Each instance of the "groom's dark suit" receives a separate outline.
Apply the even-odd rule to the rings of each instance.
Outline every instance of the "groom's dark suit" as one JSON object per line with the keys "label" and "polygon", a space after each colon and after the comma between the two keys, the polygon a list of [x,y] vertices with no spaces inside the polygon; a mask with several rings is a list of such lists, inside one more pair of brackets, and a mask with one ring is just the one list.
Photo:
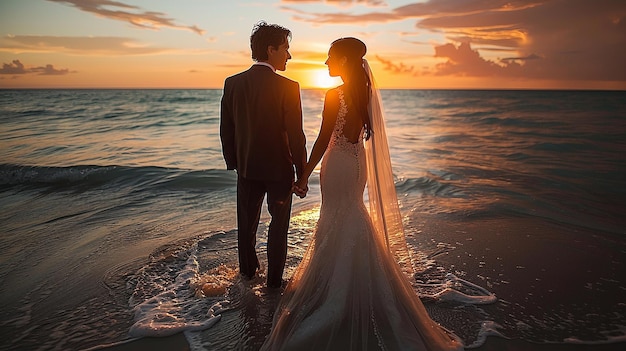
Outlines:
{"label": "groom's dark suit", "polygon": [[220,132],[224,157],[228,169],[236,169],[238,174],[237,193],[237,212],[239,263],[241,275],[252,277],[259,266],[255,248],[256,244],[256,235],[263,198],[267,192],[268,209],[272,217],[268,233],[268,261],[267,282],[268,286],[280,285],[284,268],[287,250],[287,234],[290,217],[294,169],[300,177],[306,162],[305,137],[302,128],[302,113],[299,84],[275,73],[270,67],[256,64],[249,69],[226,79],[221,103]]}

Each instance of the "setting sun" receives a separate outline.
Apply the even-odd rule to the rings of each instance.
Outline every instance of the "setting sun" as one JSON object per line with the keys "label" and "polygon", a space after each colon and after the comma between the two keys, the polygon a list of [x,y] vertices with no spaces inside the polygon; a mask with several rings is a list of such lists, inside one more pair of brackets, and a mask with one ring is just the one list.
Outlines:
{"label": "setting sun", "polygon": [[324,88],[324,89],[333,87],[337,86],[341,84],[341,79],[337,77],[333,77],[329,76],[327,69],[312,70],[312,76],[313,86],[320,88]]}

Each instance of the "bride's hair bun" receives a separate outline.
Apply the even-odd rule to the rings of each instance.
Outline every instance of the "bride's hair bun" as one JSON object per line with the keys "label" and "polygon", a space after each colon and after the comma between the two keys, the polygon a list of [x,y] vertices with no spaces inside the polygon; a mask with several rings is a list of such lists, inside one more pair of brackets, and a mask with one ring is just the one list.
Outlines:
{"label": "bride's hair bun", "polygon": [[352,106],[362,118],[363,125],[365,129],[365,139],[368,140],[372,132],[371,121],[368,106],[370,99],[370,94],[371,82],[368,75],[363,66],[363,58],[367,51],[365,43],[358,39],[353,37],[345,37],[335,40],[331,45],[330,51],[334,55],[346,57],[344,72],[342,76],[344,80],[344,86],[352,101]]}
{"label": "bride's hair bun", "polygon": [[361,59],[366,55],[367,49],[365,43],[358,39],[353,37],[346,37],[335,40],[331,45],[331,50],[335,51],[340,54],[353,59]]}

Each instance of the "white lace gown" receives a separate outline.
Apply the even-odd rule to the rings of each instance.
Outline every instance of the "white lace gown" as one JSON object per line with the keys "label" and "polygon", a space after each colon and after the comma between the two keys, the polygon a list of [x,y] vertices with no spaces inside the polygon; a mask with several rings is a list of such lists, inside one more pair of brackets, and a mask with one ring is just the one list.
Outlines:
{"label": "white lace gown", "polygon": [[321,166],[321,183],[322,201],[319,219],[312,242],[286,289],[276,312],[271,333],[260,350],[463,350],[462,344],[431,320],[409,281],[386,248],[385,243],[378,239],[363,200],[363,195],[366,184],[366,160],[362,138],[354,145],[342,134],[347,110],[340,90],[340,107],[336,124]]}

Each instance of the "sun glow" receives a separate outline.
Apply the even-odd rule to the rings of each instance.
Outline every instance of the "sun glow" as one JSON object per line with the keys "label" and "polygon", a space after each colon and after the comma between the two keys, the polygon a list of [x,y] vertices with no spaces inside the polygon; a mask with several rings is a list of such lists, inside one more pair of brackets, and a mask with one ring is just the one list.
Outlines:
{"label": "sun glow", "polygon": [[313,86],[319,88],[325,89],[337,86],[341,84],[341,79],[337,77],[333,77],[329,76],[327,69],[318,69],[312,71],[313,81]]}

